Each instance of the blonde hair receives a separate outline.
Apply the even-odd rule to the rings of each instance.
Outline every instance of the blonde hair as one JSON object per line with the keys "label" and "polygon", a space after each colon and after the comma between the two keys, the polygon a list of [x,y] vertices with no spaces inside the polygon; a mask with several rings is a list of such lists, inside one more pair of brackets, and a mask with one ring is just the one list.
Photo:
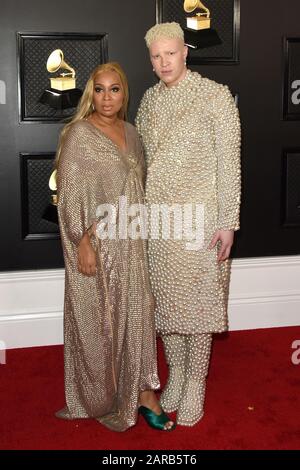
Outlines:
{"label": "blonde hair", "polygon": [[95,68],[91,74],[88,80],[81,98],[79,102],[75,113],[70,122],[63,127],[60,136],[54,166],[57,168],[64,140],[71,126],[78,121],[85,119],[93,113],[93,103],[94,81],[97,75],[106,72],[114,72],[118,74],[120,80],[124,95],[123,105],[122,106],[118,113],[119,119],[126,120],[127,118],[127,110],[129,98],[129,91],[127,78],[121,66],[116,62],[109,62],[100,65]]}
{"label": "blonde hair", "polygon": [[153,42],[160,39],[167,39],[180,38],[184,43],[184,33],[181,27],[178,23],[174,22],[168,22],[164,23],[156,24],[147,31],[145,39],[148,49]]}

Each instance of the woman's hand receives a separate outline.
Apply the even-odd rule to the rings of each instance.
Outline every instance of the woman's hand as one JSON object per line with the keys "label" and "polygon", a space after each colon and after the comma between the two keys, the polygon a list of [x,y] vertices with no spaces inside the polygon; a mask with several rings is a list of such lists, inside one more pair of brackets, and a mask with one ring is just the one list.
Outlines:
{"label": "woman's hand", "polygon": [[78,271],[83,274],[89,276],[94,276],[96,273],[96,254],[90,242],[90,238],[88,233],[85,233],[80,242],[78,248]]}
{"label": "woman's hand", "polygon": [[209,246],[209,250],[210,249],[214,248],[218,241],[220,240],[221,244],[220,248],[218,252],[218,256],[217,260],[219,264],[220,263],[228,258],[229,258],[230,253],[234,238],[234,231],[232,230],[217,230],[215,233],[213,238]]}

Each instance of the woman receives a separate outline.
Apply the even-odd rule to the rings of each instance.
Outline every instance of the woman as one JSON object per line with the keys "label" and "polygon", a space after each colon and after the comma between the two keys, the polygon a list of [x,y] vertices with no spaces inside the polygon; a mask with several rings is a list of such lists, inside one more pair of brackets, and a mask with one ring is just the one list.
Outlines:
{"label": "woman", "polygon": [[97,67],[88,81],[75,115],[70,123],[63,130],[57,155],[58,210],[66,271],[65,284],[64,323],[65,351],[65,383],[66,405],[56,416],[67,419],[93,417],[111,430],[123,431],[136,424],[138,409],[150,426],[167,431],[174,428],[174,424],[161,409],[154,392],[160,386],[157,372],[155,334],[153,311],[153,300],[149,284],[145,242],[140,239],[100,239],[98,235],[97,207],[103,204],[118,206],[120,196],[126,197],[128,205],[135,203],[143,203],[143,177],[144,165],[141,147],[135,128],[125,121],[128,99],[128,88],[126,76],[118,63],[107,63]]}

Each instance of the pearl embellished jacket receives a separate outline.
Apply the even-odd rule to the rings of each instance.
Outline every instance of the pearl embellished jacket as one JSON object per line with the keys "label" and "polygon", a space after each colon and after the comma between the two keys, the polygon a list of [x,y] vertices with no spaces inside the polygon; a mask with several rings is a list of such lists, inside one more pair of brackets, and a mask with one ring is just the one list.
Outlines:
{"label": "pearl embellished jacket", "polygon": [[225,261],[220,265],[217,261],[218,244],[212,251],[208,247],[217,229],[232,230],[239,230],[240,190],[240,151],[241,137],[239,113],[228,87],[203,77],[198,73],[188,70],[185,78],[178,84],[169,88],[162,82],[147,90],[141,102],[136,119],[136,125],[143,142],[147,165],[146,198],[150,208],[154,205],[178,206],[184,209],[185,205],[194,205],[193,210],[197,212],[196,205],[203,217],[202,243],[188,247],[186,239],[165,239],[162,235],[162,222],[153,221],[153,226],[157,225],[160,236],[156,238],[149,236],[149,258],[151,283],[156,302],[156,326],[159,333],[164,334],[174,333],[187,334],[213,332],[220,332],[227,329],[227,308],[230,261]]}

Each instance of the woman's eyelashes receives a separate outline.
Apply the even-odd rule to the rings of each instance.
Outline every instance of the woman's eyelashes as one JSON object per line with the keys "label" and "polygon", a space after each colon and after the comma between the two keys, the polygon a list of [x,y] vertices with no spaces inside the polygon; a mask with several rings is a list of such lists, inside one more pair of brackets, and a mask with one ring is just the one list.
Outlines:
{"label": "woman's eyelashes", "polygon": [[[94,90],[96,93],[105,92],[105,89],[101,87],[95,87]],[[113,87],[110,89],[106,91],[112,91],[110,92],[116,93],[120,91],[120,87]]]}

